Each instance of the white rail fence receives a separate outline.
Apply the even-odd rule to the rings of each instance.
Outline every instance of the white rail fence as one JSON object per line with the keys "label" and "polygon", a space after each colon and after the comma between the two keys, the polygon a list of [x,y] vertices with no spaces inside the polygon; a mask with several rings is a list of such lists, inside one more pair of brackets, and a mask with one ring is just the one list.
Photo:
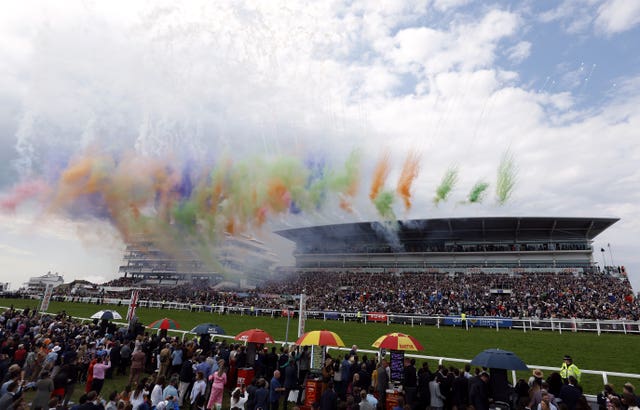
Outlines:
{"label": "white rail fence", "polygon": [[[414,326],[463,326],[470,328],[475,327],[491,327],[498,331],[505,328],[525,331],[546,330],[561,332],[578,332],[609,333],[640,334],[640,321],[619,320],[559,319],[493,317],[470,317],[463,321],[457,316],[435,316],[383,313],[369,314],[362,312],[312,311],[307,309],[306,314],[307,318],[326,320],[355,321],[366,323],[371,322],[391,324],[402,324]],[[170,309],[200,311],[222,314],[230,313],[257,316],[281,316],[285,314],[284,309],[261,308],[257,307],[193,304],[168,301],[140,300],[138,306],[148,308]],[[63,296],[54,296],[51,300],[70,302],[77,302],[126,306],[130,303],[128,299]],[[289,311],[292,316],[297,316],[297,312],[293,309]],[[378,319],[370,320],[371,316]]]}

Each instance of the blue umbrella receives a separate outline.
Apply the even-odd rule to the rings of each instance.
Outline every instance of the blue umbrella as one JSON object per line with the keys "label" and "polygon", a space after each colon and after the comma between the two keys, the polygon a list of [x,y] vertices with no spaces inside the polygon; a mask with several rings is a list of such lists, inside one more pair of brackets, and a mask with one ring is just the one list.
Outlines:
{"label": "blue umbrella", "polygon": [[491,368],[511,370],[529,370],[526,364],[516,355],[513,352],[499,349],[487,349],[473,358],[470,364],[487,368]]}
{"label": "blue umbrella", "polygon": [[190,332],[200,335],[204,334],[215,335],[222,335],[226,334],[224,330],[219,326],[215,324],[207,323],[202,323],[193,328]]}

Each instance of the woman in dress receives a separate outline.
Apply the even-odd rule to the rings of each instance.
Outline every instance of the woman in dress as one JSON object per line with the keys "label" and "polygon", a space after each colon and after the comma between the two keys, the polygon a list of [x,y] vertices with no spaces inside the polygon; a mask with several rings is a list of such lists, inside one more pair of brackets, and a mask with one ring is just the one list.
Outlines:
{"label": "woman in dress", "polygon": [[207,409],[218,409],[218,410],[222,408],[222,404],[224,388],[227,380],[227,376],[225,370],[225,364],[224,360],[219,360],[218,363],[219,368],[218,371],[211,375],[208,379],[213,381],[210,397],[207,405]]}

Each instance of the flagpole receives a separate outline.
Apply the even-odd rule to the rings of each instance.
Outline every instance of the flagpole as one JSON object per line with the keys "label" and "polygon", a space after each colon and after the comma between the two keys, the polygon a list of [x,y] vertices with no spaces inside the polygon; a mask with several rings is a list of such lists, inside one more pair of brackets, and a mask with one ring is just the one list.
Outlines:
{"label": "flagpole", "polygon": [[612,266],[615,266],[615,264],[613,260],[612,252],[611,247],[609,242],[607,245],[607,246],[609,250],[610,256],[610,258]]}

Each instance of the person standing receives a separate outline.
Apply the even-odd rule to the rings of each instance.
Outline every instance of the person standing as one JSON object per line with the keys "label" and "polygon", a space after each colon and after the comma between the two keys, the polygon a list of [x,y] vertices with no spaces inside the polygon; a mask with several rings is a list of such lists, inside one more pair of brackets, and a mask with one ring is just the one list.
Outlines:
{"label": "person standing", "polygon": [[[269,388],[269,394],[270,410],[278,410],[280,399],[282,393],[285,389],[281,384],[279,380],[281,376],[279,370],[275,370],[273,374],[273,378],[271,380]],[[285,400],[285,407],[286,405],[286,398]]]}
{"label": "person standing", "polygon": [[107,370],[112,367],[108,358],[106,364],[103,361],[102,356],[97,357],[97,363],[93,367],[93,379],[91,385],[91,390],[95,391],[99,395],[104,384],[105,375]]}
{"label": "person standing", "polygon": [[227,377],[225,363],[222,359],[218,361],[218,370],[212,374],[209,378],[213,383],[212,384],[210,397],[207,406],[208,409],[221,409],[223,397],[224,387],[227,381]]}
{"label": "person standing", "polygon": [[46,370],[42,372],[41,378],[37,381],[36,386],[36,394],[32,402],[31,410],[33,410],[39,407],[43,409],[48,407],[49,400],[54,388],[53,380],[51,378],[48,371]]}
{"label": "person standing", "polygon": [[141,348],[136,348],[131,358],[131,365],[130,370],[129,385],[133,386],[139,383],[140,376],[143,371],[146,359],[146,355]]}
{"label": "person standing", "polygon": [[405,393],[405,403],[413,408],[417,393],[417,370],[415,367],[415,359],[405,359],[404,375],[403,386]]}
{"label": "person standing", "polygon": [[568,381],[569,376],[573,376],[576,380],[578,385],[580,384],[581,376],[581,372],[579,368],[574,364],[571,356],[565,355],[563,360],[563,364],[561,365],[560,372],[561,377],[566,384]]}
{"label": "person standing", "polygon": [[386,390],[388,389],[389,381],[389,376],[387,372],[388,364],[384,358],[376,370],[377,372],[376,390],[378,394],[379,399],[382,403],[386,403]]}
{"label": "person standing", "polygon": [[333,381],[329,381],[326,389],[322,394],[320,400],[320,410],[337,410],[338,402],[338,396],[334,390],[334,386]]}

